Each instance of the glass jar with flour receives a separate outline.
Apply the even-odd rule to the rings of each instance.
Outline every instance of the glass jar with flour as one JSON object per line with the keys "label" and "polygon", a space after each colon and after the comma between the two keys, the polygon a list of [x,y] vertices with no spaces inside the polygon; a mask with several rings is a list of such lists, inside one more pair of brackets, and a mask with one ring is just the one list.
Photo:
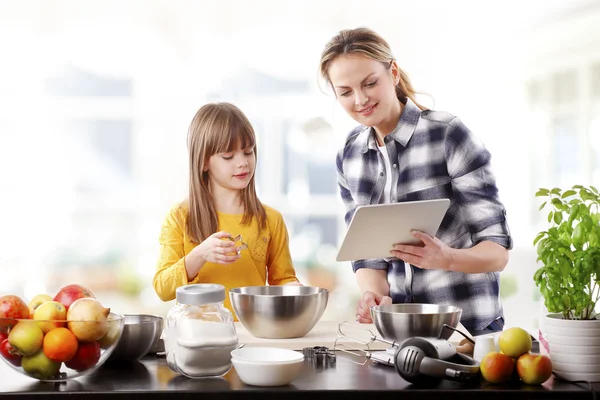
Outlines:
{"label": "glass jar with flour", "polygon": [[164,334],[165,351],[168,366],[174,371],[191,378],[223,376],[231,369],[231,352],[239,345],[232,314],[223,304],[225,297],[225,287],[217,284],[193,284],[177,288],[176,293],[177,304],[170,310],[167,316]]}

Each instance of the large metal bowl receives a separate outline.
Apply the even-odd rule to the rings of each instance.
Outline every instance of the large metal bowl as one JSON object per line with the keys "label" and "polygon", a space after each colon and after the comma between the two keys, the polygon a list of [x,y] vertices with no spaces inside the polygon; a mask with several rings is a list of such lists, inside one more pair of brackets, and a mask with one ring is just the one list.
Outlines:
{"label": "large metal bowl", "polygon": [[260,338],[295,338],[305,336],[314,326],[318,322],[326,308],[328,300],[328,290],[323,288],[307,286],[251,286],[231,289],[229,293],[231,303],[237,317],[246,329],[253,335]]}
{"label": "large metal bowl", "polygon": [[462,313],[462,309],[454,306],[430,304],[416,304],[409,303],[405,304],[382,305],[371,307],[370,311],[373,322],[380,335],[385,339],[400,342],[408,338],[416,336],[427,337],[439,337],[447,340],[454,332],[452,329],[442,329],[445,323],[453,328],[456,328],[460,320]]}
{"label": "large metal bowl", "polygon": [[148,353],[158,341],[161,335],[164,324],[164,319],[159,316],[148,314],[125,314],[123,330],[119,341],[116,347],[106,362],[125,361],[136,361]]}

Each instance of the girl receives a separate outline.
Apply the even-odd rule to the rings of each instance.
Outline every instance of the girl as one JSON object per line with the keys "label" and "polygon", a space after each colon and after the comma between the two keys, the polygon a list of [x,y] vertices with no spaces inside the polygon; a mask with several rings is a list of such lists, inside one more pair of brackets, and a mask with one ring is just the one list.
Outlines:
{"label": "girl", "polygon": [[[245,115],[234,105],[226,103],[204,105],[196,114],[191,123],[188,134],[189,164],[189,197],[183,202],[173,207],[165,219],[160,236],[161,251],[153,283],[156,292],[163,301],[174,300],[177,287],[194,283],[217,283],[225,286],[226,292],[235,287],[270,285],[299,284],[290,255],[287,229],[281,214],[275,210],[261,203],[256,194],[254,176],[257,152],[254,130]],[[224,305],[233,312],[227,295]],[[241,242],[229,240],[241,234]]]}
{"label": "girl", "polygon": [[363,295],[357,308],[357,321],[371,322],[369,310],[372,305],[404,302],[450,304],[463,308],[461,323],[474,335],[503,329],[503,312],[499,298],[499,273],[508,263],[508,250],[513,247],[506,220],[504,207],[498,198],[498,191],[490,165],[490,154],[457,117],[445,112],[427,110],[416,101],[415,92],[407,76],[399,67],[386,41],[371,29],[343,30],[326,45],[321,57],[320,72],[344,109],[360,125],[350,132],[336,159],[339,189],[347,211],[345,218],[349,224],[357,205],[446,198],[452,201],[435,238],[420,232],[412,233],[423,242],[423,246],[395,245],[390,251],[390,258],[353,261],[352,266]]}

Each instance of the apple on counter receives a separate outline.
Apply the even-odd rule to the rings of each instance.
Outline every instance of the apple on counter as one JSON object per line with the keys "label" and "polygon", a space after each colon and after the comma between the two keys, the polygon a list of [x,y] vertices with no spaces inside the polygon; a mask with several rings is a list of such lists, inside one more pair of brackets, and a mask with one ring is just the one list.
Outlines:
{"label": "apple on counter", "polygon": [[549,379],[552,374],[552,363],[550,358],[546,355],[530,353],[532,346],[532,342],[530,334],[526,330],[517,327],[513,327],[502,332],[498,339],[498,346],[501,352],[491,352],[485,355],[480,364],[480,371],[483,378],[487,381],[493,383],[505,383],[510,381],[513,377],[517,377],[526,384],[537,385],[542,383]]}

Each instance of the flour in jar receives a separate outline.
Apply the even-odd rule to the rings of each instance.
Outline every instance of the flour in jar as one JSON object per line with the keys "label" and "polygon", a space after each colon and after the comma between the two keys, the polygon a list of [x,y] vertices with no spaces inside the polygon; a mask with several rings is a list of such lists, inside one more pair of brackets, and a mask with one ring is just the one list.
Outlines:
{"label": "flour in jar", "polygon": [[234,326],[221,322],[214,322],[197,319],[179,319],[174,327],[170,327],[165,330],[165,347],[167,358],[167,362],[171,368],[189,377],[221,376],[228,372],[231,367],[231,353],[238,345],[238,341]]}

